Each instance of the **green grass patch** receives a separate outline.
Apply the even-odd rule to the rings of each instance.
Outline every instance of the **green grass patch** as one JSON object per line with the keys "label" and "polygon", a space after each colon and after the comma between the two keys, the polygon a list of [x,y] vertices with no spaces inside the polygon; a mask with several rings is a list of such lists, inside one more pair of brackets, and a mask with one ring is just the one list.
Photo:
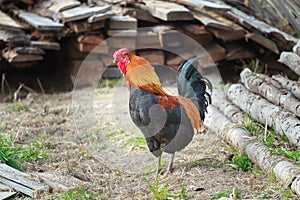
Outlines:
{"label": "green grass patch", "polygon": [[76,199],[81,200],[100,199],[104,199],[99,192],[91,192],[87,191],[87,189],[83,187],[78,187],[64,194],[52,194],[49,199],[50,200],[72,200]]}
{"label": "green grass patch", "polygon": [[128,138],[124,141],[123,146],[124,148],[125,146],[128,147],[138,149],[145,149],[147,145],[146,140],[144,137],[132,137]]}
{"label": "green grass patch", "polygon": [[18,159],[19,151],[14,145],[11,139],[3,136],[0,136],[0,145],[1,143],[0,150],[0,162],[8,165],[20,171],[23,171],[19,164],[18,163]]}
{"label": "green grass patch", "polygon": [[270,199],[274,193],[274,191],[272,190],[267,190],[265,191],[259,192],[255,192],[252,196],[254,197],[252,198],[259,199]]}
{"label": "green grass patch", "polygon": [[30,110],[29,106],[25,105],[22,104],[16,101],[15,100],[12,104],[8,105],[8,109],[12,111],[30,111]]}
{"label": "green grass patch", "polygon": [[237,167],[237,169],[241,169],[241,170],[246,172],[248,171],[252,171],[254,165],[251,160],[246,153],[240,153],[238,149],[231,145],[232,146],[230,146],[233,151],[233,156],[229,162],[229,164],[231,164]]}
{"label": "green grass patch", "polygon": [[39,137],[35,139],[31,142],[22,146],[22,149],[20,149],[20,160],[23,162],[30,162],[35,161],[35,162],[39,161],[48,157],[48,155],[46,143],[46,137],[40,135]]}
{"label": "green grass patch", "polygon": [[47,149],[45,144],[46,138],[41,136],[35,139],[31,142],[26,144],[17,146],[13,143],[12,139],[8,137],[0,136],[0,162],[8,165],[12,167],[21,171],[23,171],[19,164],[26,162],[36,162],[41,160],[47,158]]}
{"label": "green grass patch", "polygon": [[253,164],[251,160],[246,153],[242,153],[241,155],[234,155],[234,156],[232,160],[231,164],[233,164],[243,171],[247,172],[248,171],[252,171],[253,167]]}
{"label": "green grass patch", "polygon": [[237,196],[242,193],[239,191],[234,191],[234,192],[231,190],[227,190],[225,191],[220,193],[212,196],[210,199],[211,200],[217,200],[223,197],[230,197],[232,194],[232,199],[237,199]]}
{"label": "green grass patch", "polygon": [[282,155],[290,159],[295,160],[298,164],[300,167],[300,151],[298,150],[292,150],[284,149],[279,147],[275,147],[277,148],[270,150],[270,154],[273,155]]}

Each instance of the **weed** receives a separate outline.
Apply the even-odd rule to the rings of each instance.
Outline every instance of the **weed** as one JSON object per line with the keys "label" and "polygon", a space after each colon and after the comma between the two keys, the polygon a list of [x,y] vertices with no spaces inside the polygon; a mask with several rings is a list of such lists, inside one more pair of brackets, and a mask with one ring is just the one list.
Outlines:
{"label": "weed", "polygon": [[272,183],[274,183],[276,180],[276,176],[274,172],[272,172],[270,179],[269,177],[269,182]]}
{"label": "weed", "polygon": [[40,135],[38,138],[33,140],[33,142],[26,145],[22,147],[22,148],[20,151],[20,160],[23,162],[38,161],[42,159],[47,158],[47,149],[45,144],[46,138]]}
{"label": "weed", "polygon": [[3,132],[4,128],[3,125],[3,121],[0,120],[0,132]]}
{"label": "weed", "polygon": [[52,194],[49,199],[52,200],[69,200],[78,199],[82,200],[99,199],[104,199],[102,198],[101,198],[100,193],[96,192],[93,192],[89,193],[86,188],[82,187],[78,187],[73,190],[61,195],[62,194]]}
{"label": "weed", "polygon": [[270,150],[270,154],[273,155],[282,155],[290,159],[292,159],[298,162],[299,167],[300,165],[300,151],[298,150],[287,150],[279,147],[275,147],[277,148]]}
{"label": "weed", "polygon": [[0,144],[1,142],[0,151],[0,162],[3,163],[4,163],[20,171],[23,171],[19,164],[18,165],[17,161],[16,161],[18,157],[19,151],[13,144],[12,140],[9,138],[5,138],[7,137],[0,136]]}
{"label": "weed", "polygon": [[176,193],[172,194],[174,193],[169,193],[169,197],[175,199],[188,199],[192,198],[192,196],[188,194],[185,188],[186,187],[182,187],[180,191]]}
{"label": "weed", "polygon": [[188,194],[185,188],[186,187],[182,187],[179,192],[172,192],[172,193],[168,191],[169,184],[167,183],[163,184],[160,188],[159,183],[159,177],[156,178],[155,183],[154,185],[150,183],[150,181],[145,178],[147,177],[144,177],[144,180],[148,186],[150,191],[152,192],[152,198],[157,200],[174,199],[188,199],[192,198],[192,196]]}
{"label": "weed", "polygon": [[103,79],[100,81],[99,82],[97,86],[99,88],[103,88],[107,87],[112,88],[116,86],[120,81],[120,79],[118,78],[114,79]]}
{"label": "weed", "polygon": [[285,189],[281,189],[281,193],[283,198],[285,199],[289,199],[294,196],[294,195],[291,189],[289,188]]}
{"label": "weed", "polygon": [[202,165],[202,163],[198,160],[194,160],[190,162],[190,166],[193,168],[196,167],[201,167]]}
{"label": "weed", "polygon": [[234,165],[238,167],[238,169],[240,169],[244,171],[252,171],[253,167],[253,164],[251,160],[246,153],[242,153],[242,155],[238,150],[238,149],[233,146],[230,146],[233,151],[234,151],[234,155],[232,159],[229,163]]}
{"label": "weed", "polygon": [[144,179],[149,188],[152,193],[152,198],[158,200],[163,200],[168,199],[169,196],[168,189],[169,184],[167,183],[166,183],[161,187],[159,187],[159,177],[157,177],[155,181],[155,185],[152,185],[149,180],[147,180],[144,176]]}
{"label": "weed", "polygon": [[274,193],[274,191],[272,190],[268,190],[266,191],[260,192],[260,194],[257,192],[252,196],[256,199],[270,199],[271,197]]}
{"label": "weed", "polygon": [[124,146],[128,146],[132,148],[132,147],[138,149],[145,149],[146,147],[146,141],[144,137],[132,137],[128,138],[124,143]]}
{"label": "weed", "polygon": [[232,164],[233,164],[237,166],[238,166],[238,168],[243,170],[244,171],[251,171],[253,168],[253,164],[252,162],[246,153],[242,153],[241,155],[235,155],[233,158]]}
{"label": "weed", "polygon": [[274,145],[275,137],[274,135],[268,134],[265,140],[265,142],[266,146],[271,147]]}
{"label": "weed", "polygon": [[13,111],[23,111],[21,110],[26,111],[30,111],[30,109],[27,105],[23,105],[20,103],[16,101],[15,100],[12,104],[8,105],[8,109],[12,110]]}
{"label": "weed", "polygon": [[242,192],[238,191],[227,190],[225,191],[220,193],[212,196],[210,199],[211,200],[215,200],[219,199],[223,197],[230,197],[232,195],[234,196],[233,199],[236,199],[237,195],[238,195]]}

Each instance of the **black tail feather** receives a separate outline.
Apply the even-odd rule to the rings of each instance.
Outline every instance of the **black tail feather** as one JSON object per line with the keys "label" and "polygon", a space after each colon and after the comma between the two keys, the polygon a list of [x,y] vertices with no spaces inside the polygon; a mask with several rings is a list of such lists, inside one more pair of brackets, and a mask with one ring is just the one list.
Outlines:
{"label": "black tail feather", "polygon": [[212,91],[212,85],[210,81],[206,78],[201,75],[197,68],[197,62],[200,57],[196,57],[182,63],[179,67],[178,72],[179,70],[178,78],[177,76],[178,93],[183,96],[190,99],[194,102],[198,109],[200,113],[202,120],[204,120],[205,116],[205,112],[207,112],[207,107],[211,102],[211,96],[207,91],[207,86],[210,91]]}

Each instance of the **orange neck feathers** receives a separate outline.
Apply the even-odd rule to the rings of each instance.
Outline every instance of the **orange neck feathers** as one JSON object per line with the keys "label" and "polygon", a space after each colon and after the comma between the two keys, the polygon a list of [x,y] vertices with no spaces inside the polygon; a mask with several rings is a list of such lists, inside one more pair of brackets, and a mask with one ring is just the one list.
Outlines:
{"label": "orange neck feathers", "polygon": [[159,78],[156,73],[153,66],[147,61],[144,59],[138,56],[136,56],[132,54],[127,54],[131,62],[127,65],[126,70],[125,79],[132,85],[137,88],[146,90],[152,93],[158,94],[161,95],[167,95],[167,94],[163,89],[161,84]]}

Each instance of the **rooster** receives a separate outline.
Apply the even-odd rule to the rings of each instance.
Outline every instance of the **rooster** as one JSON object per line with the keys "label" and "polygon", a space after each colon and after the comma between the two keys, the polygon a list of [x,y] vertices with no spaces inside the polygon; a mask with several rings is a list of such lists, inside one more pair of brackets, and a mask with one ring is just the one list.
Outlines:
{"label": "rooster", "polygon": [[197,57],[184,62],[179,67],[177,81],[179,96],[168,95],[163,88],[158,76],[155,71],[153,66],[149,62],[143,58],[130,53],[127,48],[122,48],[114,53],[113,58],[122,74],[124,75],[127,87],[130,92],[129,109],[131,118],[134,123],[141,131],[145,137],[149,151],[158,158],[156,174],[158,175],[161,169],[161,156],[163,152],[171,154],[170,160],[167,169],[167,173],[171,173],[175,152],[179,151],[186,147],[192,140],[195,133],[199,132],[205,117],[206,109],[211,100],[210,95],[206,90],[206,87],[212,88],[210,82],[200,74],[194,66],[198,59]]}

